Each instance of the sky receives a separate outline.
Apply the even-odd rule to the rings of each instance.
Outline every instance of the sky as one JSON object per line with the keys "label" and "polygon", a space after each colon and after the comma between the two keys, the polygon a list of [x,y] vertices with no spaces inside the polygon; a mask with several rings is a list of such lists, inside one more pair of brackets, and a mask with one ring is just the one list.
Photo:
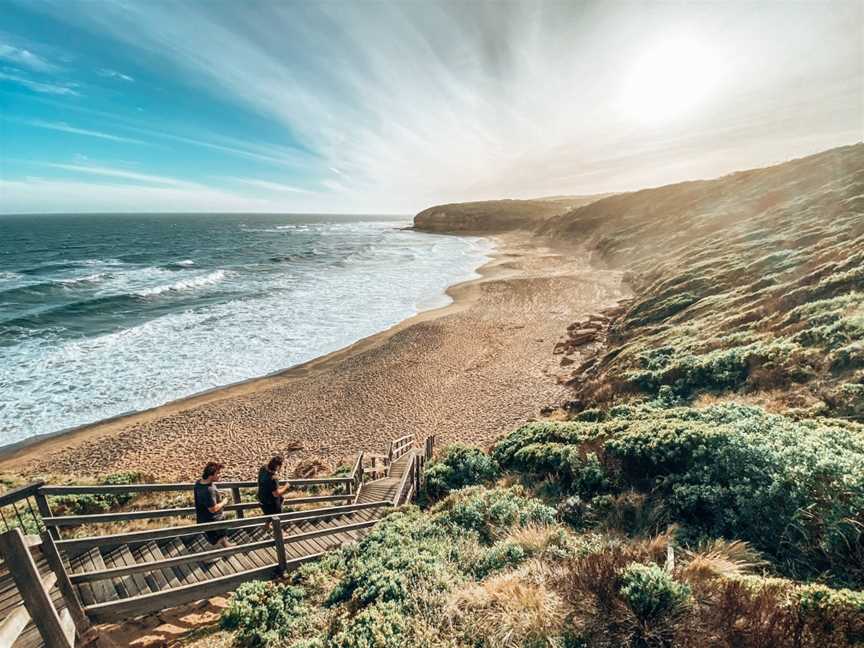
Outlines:
{"label": "sky", "polygon": [[0,213],[157,211],[413,213],[431,205],[455,201],[625,191],[776,163],[864,139],[864,2],[512,2],[316,2],[209,0],[0,0]]}

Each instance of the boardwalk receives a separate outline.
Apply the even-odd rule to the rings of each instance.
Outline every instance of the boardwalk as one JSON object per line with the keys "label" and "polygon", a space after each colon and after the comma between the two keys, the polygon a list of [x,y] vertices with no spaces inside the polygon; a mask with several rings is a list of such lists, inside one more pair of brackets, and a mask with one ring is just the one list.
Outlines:
{"label": "boardwalk", "polygon": [[[334,549],[362,538],[391,508],[408,502],[417,494],[423,463],[431,454],[432,438],[420,449],[414,448],[413,436],[392,441],[383,459],[384,469],[365,468],[361,452],[350,476],[288,481],[299,487],[333,487],[342,494],[309,496],[286,500],[286,506],[315,505],[312,509],[289,511],[270,517],[256,515],[257,504],[242,502],[239,489],[253,487],[252,481],[219,484],[232,490],[235,502],[225,507],[235,518],[208,524],[185,524],[121,533],[70,538],[60,537],[64,528],[98,523],[189,515],[190,508],[119,512],[82,516],[52,516],[47,502],[50,495],[126,490],[140,493],[191,489],[189,484],[59,487],[35,484],[25,496],[36,497],[46,531],[40,536],[24,536],[16,529],[0,536],[0,542],[9,556],[16,551],[32,555],[33,569],[19,568],[14,560],[0,564],[0,645],[21,648],[81,646],[98,633],[98,623],[121,621],[231,591],[245,581],[275,578]],[[224,528],[234,546],[216,549],[207,542],[203,532]],[[21,594],[33,591],[40,595],[32,601]]]}

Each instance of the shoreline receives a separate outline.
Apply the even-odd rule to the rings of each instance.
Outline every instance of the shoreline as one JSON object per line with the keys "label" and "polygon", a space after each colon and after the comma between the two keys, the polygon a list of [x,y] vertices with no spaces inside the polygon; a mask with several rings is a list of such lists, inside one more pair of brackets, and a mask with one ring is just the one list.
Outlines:
{"label": "shoreline", "polygon": [[215,457],[227,464],[226,474],[242,477],[254,470],[264,455],[278,452],[285,455],[288,469],[312,462],[331,468],[361,450],[382,451],[388,440],[406,433],[438,434],[444,444],[456,441],[481,445],[539,413],[540,406],[566,398],[562,377],[567,373],[551,350],[574,319],[613,304],[624,296],[619,272],[592,267],[587,252],[538,239],[525,231],[485,236],[494,244],[487,261],[473,271],[479,276],[451,285],[445,292],[453,303],[425,310],[341,349],[274,373],[195,394],[148,409],[26,440],[0,449],[0,473],[32,479],[43,476],[80,478],[131,470],[159,479],[187,479],[196,473],[199,462]]}
{"label": "shoreline", "polygon": [[[266,374],[193,393],[156,406],[140,410],[133,410],[89,423],[29,437],[0,447],[0,472],[10,471],[9,464],[41,449],[51,451],[54,446],[74,443],[77,437],[87,437],[98,438],[129,425],[169,415],[190,408],[255,391],[260,388],[287,383],[306,377],[316,371],[325,371],[331,363],[335,363],[383,343],[403,329],[420,322],[450,314],[451,310],[458,312],[469,291],[466,285],[484,280],[484,269],[493,264],[498,250],[498,241],[495,235],[470,235],[488,240],[492,245],[486,261],[471,271],[478,276],[448,286],[442,294],[453,300],[447,305],[424,309],[386,328],[333,351],[298,364]],[[402,229],[415,229],[413,225]]]}

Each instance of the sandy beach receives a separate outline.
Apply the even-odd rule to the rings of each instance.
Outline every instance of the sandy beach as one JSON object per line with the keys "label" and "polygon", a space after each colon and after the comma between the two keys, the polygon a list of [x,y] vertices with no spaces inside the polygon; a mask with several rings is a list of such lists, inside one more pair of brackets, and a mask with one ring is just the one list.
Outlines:
{"label": "sandy beach", "polygon": [[538,415],[538,405],[564,400],[567,391],[557,380],[566,373],[552,351],[570,323],[626,297],[619,272],[593,268],[582,250],[551,248],[524,234],[511,233],[495,236],[496,249],[490,261],[479,270],[481,277],[449,288],[452,305],[425,312],[341,350],[286,371],[45,439],[0,455],[0,472],[34,478],[42,475],[92,477],[132,469],[161,480],[188,480],[196,477],[202,463],[212,459],[226,463],[226,477],[251,478],[264,458],[277,451],[286,455],[289,470],[304,461],[319,460],[331,467],[362,450],[383,450],[388,440],[406,434],[439,435],[440,443],[459,441],[483,446],[515,426]]}

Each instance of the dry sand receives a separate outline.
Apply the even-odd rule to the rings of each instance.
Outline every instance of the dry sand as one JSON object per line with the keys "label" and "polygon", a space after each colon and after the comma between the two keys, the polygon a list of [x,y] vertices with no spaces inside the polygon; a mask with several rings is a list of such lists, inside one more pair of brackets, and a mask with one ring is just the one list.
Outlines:
{"label": "dry sand", "polygon": [[593,269],[585,253],[549,248],[525,235],[511,233],[496,237],[497,249],[491,261],[480,269],[481,278],[453,286],[448,292],[455,302],[446,308],[424,312],[394,327],[337,352],[270,377],[258,379],[47,439],[0,457],[0,471],[31,477],[46,474],[92,477],[123,470],[137,470],[161,480],[191,480],[207,459],[226,463],[226,477],[253,479],[258,466],[273,452],[285,453],[289,469],[302,461],[320,458],[332,465],[362,450],[383,451],[388,440],[406,434],[439,435],[440,443],[460,441],[483,446],[527,420],[536,417],[541,406],[566,399],[568,390],[557,382],[566,372],[551,351],[569,324],[626,296],[619,272]]}

